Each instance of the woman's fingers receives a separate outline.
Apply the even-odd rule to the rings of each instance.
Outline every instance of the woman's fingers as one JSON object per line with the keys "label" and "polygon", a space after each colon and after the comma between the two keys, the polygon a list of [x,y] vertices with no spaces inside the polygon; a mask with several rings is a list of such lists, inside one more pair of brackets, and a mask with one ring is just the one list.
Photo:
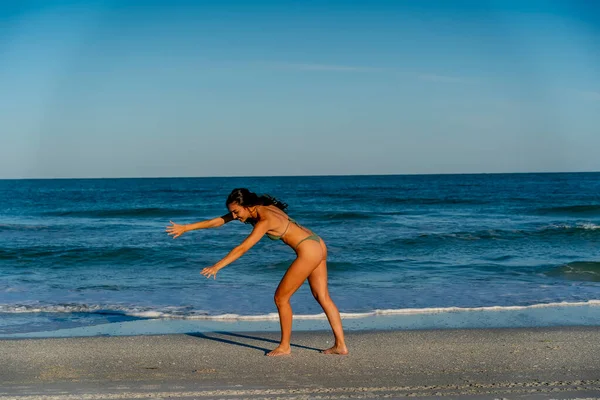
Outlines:
{"label": "woman's fingers", "polygon": [[216,275],[217,271],[210,267],[206,267],[208,268],[204,268],[200,273],[208,278],[210,278],[212,275],[216,280]]}
{"label": "woman's fingers", "polygon": [[183,226],[177,224],[172,221],[169,222],[173,225],[166,227],[165,232],[168,232],[169,235],[173,235],[173,239],[174,239],[182,235],[184,232]]}

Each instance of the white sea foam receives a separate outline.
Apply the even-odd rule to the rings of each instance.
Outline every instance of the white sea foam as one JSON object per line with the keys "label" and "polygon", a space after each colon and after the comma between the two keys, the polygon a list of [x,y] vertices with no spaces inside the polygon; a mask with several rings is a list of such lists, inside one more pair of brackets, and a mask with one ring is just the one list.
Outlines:
{"label": "white sea foam", "polygon": [[[19,313],[82,313],[105,314],[120,314],[126,316],[153,319],[172,319],[226,321],[273,321],[278,320],[278,313],[255,315],[224,314],[218,315],[209,315],[205,311],[184,309],[178,311],[179,307],[166,307],[162,309],[148,309],[132,307],[97,305],[90,306],[86,305],[54,305],[42,306],[20,305],[0,305],[0,313],[14,314]],[[341,313],[342,318],[349,319],[379,316],[406,315],[421,315],[454,312],[488,312],[521,310],[545,308],[595,306],[600,306],[600,300],[590,300],[585,302],[564,302],[546,303],[523,306],[498,306],[476,307],[444,307],[422,308],[388,309],[377,309],[369,312],[357,313]],[[303,320],[322,320],[327,318],[323,312],[319,314],[294,315],[294,319]]]}
{"label": "white sea foam", "polygon": [[8,287],[0,290],[1,291],[5,293],[14,293],[23,292],[26,290],[15,287]]}
{"label": "white sea foam", "polygon": [[549,229],[573,229],[594,230],[598,230],[600,229],[600,225],[595,224],[590,222],[585,222],[587,223],[578,223],[573,225],[565,224],[554,224],[549,226]]}

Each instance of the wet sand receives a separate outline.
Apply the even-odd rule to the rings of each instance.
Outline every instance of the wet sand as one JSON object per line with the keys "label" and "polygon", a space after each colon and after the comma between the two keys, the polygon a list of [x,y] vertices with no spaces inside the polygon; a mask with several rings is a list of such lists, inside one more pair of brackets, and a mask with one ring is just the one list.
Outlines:
{"label": "wet sand", "polygon": [[274,398],[295,399],[396,398],[411,397],[428,398],[551,399],[600,398],[600,327],[573,327],[569,328],[543,328],[349,332],[346,336],[351,355],[342,357],[322,354],[318,351],[332,345],[332,335],[327,332],[294,332],[292,356],[271,358],[263,355],[277,345],[278,333],[237,333],[233,332],[147,336],[0,340],[0,399],[55,399],[216,398]]}

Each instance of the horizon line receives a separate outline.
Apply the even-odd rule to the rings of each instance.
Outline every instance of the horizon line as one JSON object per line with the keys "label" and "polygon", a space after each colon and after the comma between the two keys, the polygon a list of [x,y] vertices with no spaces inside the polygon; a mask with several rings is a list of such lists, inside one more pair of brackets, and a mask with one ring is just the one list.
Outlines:
{"label": "horizon line", "polygon": [[154,176],[144,177],[134,176],[112,177],[63,177],[41,178],[0,178],[0,181],[35,180],[98,180],[121,179],[217,179],[240,178],[287,178],[320,177],[354,177],[361,176],[366,177],[389,176],[429,176],[452,175],[515,175],[538,174],[589,174],[600,173],[600,170],[596,171],[551,171],[501,172],[475,172],[421,173],[389,173],[367,174],[333,174],[311,175],[249,175],[207,176]]}

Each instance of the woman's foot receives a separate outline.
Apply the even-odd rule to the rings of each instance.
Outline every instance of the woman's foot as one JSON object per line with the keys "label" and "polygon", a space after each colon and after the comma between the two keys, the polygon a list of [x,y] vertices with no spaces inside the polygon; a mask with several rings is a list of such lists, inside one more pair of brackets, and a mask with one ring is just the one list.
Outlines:
{"label": "woman's foot", "polygon": [[328,349],[322,351],[322,353],[326,354],[345,355],[349,354],[349,352],[346,346],[345,345],[339,346],[340,345],[336,345]]}
{"label": "woman's foot", "polygon": [[268,356],[276,356],[287,355],[291,354],[291,347],[289,346],[281,346],[281,345],[277,347],[277,348],[266,354]]}

